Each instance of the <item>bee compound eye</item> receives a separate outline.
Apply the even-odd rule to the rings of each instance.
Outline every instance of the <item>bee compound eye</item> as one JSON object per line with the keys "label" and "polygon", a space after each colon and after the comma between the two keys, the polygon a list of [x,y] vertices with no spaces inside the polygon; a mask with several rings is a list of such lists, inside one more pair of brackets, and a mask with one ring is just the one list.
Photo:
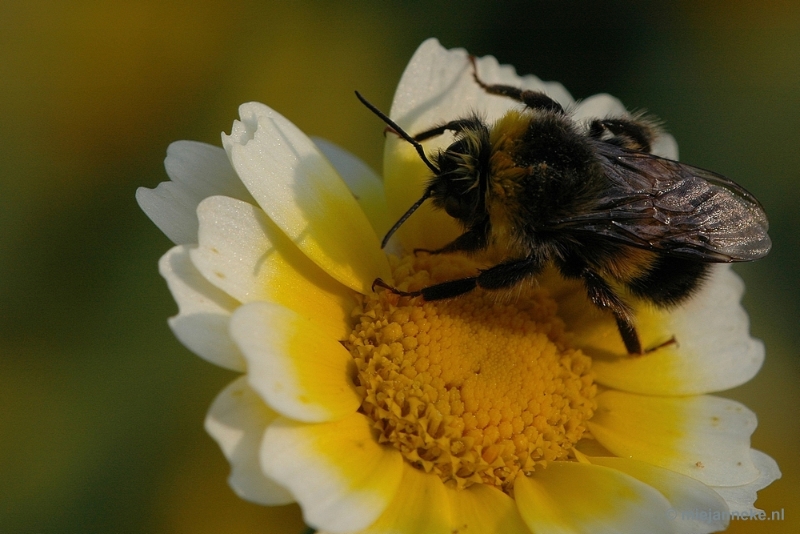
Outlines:
{"label": "bee compound eye", "polygon": [[450,216],[465,222],[470,219],[475,215],[476,205],[474,195],[468,194],[461,195],[453,195],[448,197],[444,202],[444,210]]}
{"label": "bee compound eye", "polygon": [[464,219],[469,217],[471,213],[471,204],[465,196],[450,196],[446,198],[444,208],[447,214],[457,219]]}

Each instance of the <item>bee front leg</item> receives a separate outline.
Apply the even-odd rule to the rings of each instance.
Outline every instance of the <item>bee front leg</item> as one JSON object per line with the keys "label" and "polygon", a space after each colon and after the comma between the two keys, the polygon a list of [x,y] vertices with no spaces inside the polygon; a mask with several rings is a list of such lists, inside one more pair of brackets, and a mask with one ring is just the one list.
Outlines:
{"label": "bee front leg", "polygon": [[419,133],[413,136],[414,141],[423,141],[441,135],[446,131],[457,133],[461,132],[466,129],[472,129],[479,128],[483,125],[478,119],[474,117],[459,119],[454,120]]}
{"label": "bee front leg", "polygon": [[374,293],[376,286],[387,290],[397,295],[407,297],[413,297],[421,295],[421,291],[409,292],[403,291],[396,288],[390,285],[380,278],[376,278],[373,282],[371,288]]}
{"label": "bee front leg", "polygon": [[534,258],[523,258],[505,262],[481,271],[477,276],[453,280],[426,287],[414,294],[422,295],[425,300],[432,301],[456,297],[467,293],[478,287],[489,290],[494,290],[512,287],[529,277],[540,272],[544,263]]}
{"label": "bee front leg", "polygon": [[468,278],[458,279],[433,285],[416,291],[402,291],[388,284],[380,278],[376,278],[372,284],[373,292],[378,287],[385,289],[401,297],[412,297],[423,296],[424,300],[432,301],[452,298],[467,293],[476,287],[476,281],[478,277],[470,277]]}

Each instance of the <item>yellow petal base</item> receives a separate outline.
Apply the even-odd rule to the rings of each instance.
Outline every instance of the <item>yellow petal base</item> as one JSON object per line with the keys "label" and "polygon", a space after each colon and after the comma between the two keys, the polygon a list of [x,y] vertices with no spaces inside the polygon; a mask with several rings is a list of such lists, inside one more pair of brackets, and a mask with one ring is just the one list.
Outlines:
{"label": "yellow petal base", "polygon": [[[358,369],[356,384],[363,399],[361,410],[372,420],[381,442],[394,445],[412,465],[442,478],[447,484],[462,488],[481,482],[511,492],[515,478],[551,461],[567,459],[575,443],[580,440],[596,407],[590,358],[569,347],[563,323],[556,314],[557,306],[544,289],[524,288],[505,302],[498,301],[498,294],[478,290],[451,300],[425,302],[421,297],[407,298],[381,289],[364,297],[364,304],[356,310],[356,326],[347,343]],[[412,291],[435,283],[477,274],[476,264],[460,255],[422,255],[393,261],[394,279],[399,289]]]}

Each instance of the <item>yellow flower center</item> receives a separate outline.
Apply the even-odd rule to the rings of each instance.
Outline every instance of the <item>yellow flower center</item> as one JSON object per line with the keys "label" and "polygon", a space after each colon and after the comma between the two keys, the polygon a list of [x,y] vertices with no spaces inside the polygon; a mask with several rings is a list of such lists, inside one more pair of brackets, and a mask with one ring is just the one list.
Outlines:
{"label": "yellow flower center", "polygon": [[[556,315],[557,305],[543,288],[516,288],[514,299],[502,303],[494,293],[478,290],[451,300],[425,302],[421,297],[407,298],[382,290],[365,296],[363,304],[354,311],[356,325],[347,343],[357,367],[356,385],[363,396],[361,411],[373,421],[380,442],[395,446],[413,466],[438,475],[447,483],[463,488],[475,483],[491,484],[509,493],[516,477],[554,460],[566,459],[585,431],[585,422],[594,414],[596,388],[590,371],[591,359],[569,345],[563,321]],[[476,264],[458,255],[423,255],[392,260],[394,279],[399,289],[415,290],[435,283],[476,274]]]}

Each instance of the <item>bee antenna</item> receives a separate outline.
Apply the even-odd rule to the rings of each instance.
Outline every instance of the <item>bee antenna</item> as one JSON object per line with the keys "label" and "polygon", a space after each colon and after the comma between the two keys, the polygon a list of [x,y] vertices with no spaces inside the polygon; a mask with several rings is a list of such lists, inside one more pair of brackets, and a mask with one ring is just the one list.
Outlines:
{"label": "bee antenna", "polygon": [[383,239],[381,245],[381,249],[385,248],[390,238],[401,225],[423,204],[426,199],[430,197],[432,193],[432,189],[428,188],[420,199],[413,204],[406,212],[393,226],[387,233]]}
{"label": "bee antenna", "polygon": [[[428,159],[421,144],[408,134],[386,115],[368,101],[356,90],[355,94],[360,101],[371,111],[380,118],[398,134],[415,148],[422,160],[436,175],[440,174],[440,170],[434,165]],[[384,241],[384,246],[385,244],[386,238]]]}

